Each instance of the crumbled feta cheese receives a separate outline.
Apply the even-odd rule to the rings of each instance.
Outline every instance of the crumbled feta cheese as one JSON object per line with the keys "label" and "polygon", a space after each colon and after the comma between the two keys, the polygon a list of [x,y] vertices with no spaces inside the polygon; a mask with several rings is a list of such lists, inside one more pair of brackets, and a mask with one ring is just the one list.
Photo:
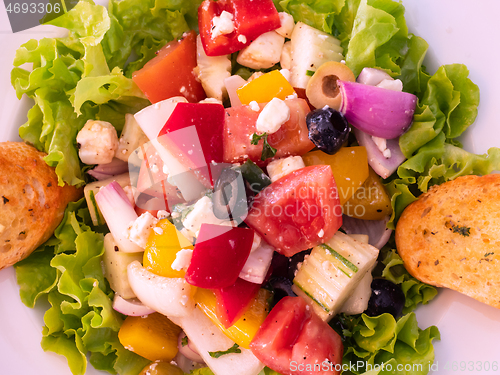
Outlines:
{"label": "crumbled feta cheese", "polygon": [[129,226],[126,230],[126,237],[140,247],[145,248],[151,229],[157,225],[158,219],[156,218],[148,212],[145,212],[129,225]]}
{"label": "crumbled feta cheese", "polygon": [[256,71],[258,72],[255,72],[248,78],[247,83],[252,81],[262,76],[263,74],[264,76],[264,73],[260,71]]}
{"label": "crumbled feta cheese", "polygon": [[272,134],[278,131],[282,124],[283,124],[290,119],[290,109],[284,101],[278,98],[273,98],[264,108],[259,115],[256,124],[256,131],[263,133]]}
{"label": "crumbled feta cheese", "polygon": [[213,207],[212,201],[209,197],[205,196],[196,202],[194,206],[192,211],[187,215],[183,222],[184,227],[190,233],[189,237],[192,237],[198,233],[200,229],[202,224],[211,224],[222,225],[227,224],[232,225],[227,221],[219,219],[214,215],[212,205]]}
{"label": "crumbled feta cheese", "polygon": [[299,156],[291,156],[289,157],[275,160],[269,163],[267,167],[267,171],[270,177],[272,182],[274,182],[286,175],[294,171],[305,167],[303,159]]}
{"label": "crumbled feta cheese", "polygon": [[257,102],[255,101],[251,101],[249,104],[251,110],[257,112],[261,111],[260,110],[260,108]]}
{"label": "crumbled feta cheese", "polygon": [[387,141],[386,139],[374,136],[372,136],[372,140],[373,140],[377,147],[383,155],[387,159],[391,157],[391,153],[390,149],[387,148]]}
{"label": "crumbled feta cheese", "polygon": [[280,72],[284,77],[287,81],[290,81],[291,73],[289,69],[281,69]]}
{"label": "crumbled feta cheese", "polygon": [[83,128],[79,132],[76,138],[79,150],[79,157],[84,164],[106,164],[112,161],[119,144],[117,133],[113,125],[109,122],[101,121],[88,120]]}
{"label": "crumbled feta cheese", "polygon": [[245,35],[239,35],[237,39],[240,43],[246,44],[247,43],[247,39]]}
{"label": "crumbled feta cheese", "polygon": [[222,101],[215,98],[209,97],[211,98],[206,98],[200,101],[199,103],[205,103],[218,104],[222,104]]}
{"label": "crumbled feta cheese", "polygon": [[[294,94],[289,95],[284,99],[286,100],[290,100],[299,98],[298,97],[298,96],[296,92],[292,93]],[[299,133],[300,135],[300,130]]]}
{"label": "crumbled feta cheese", "polygon": [[178,271],[185,270],[188,268],[192,258],[193,250],[191,249],[182,249],[176,253],[176,257],[174,261],[172,263],[171,268]]}
{"label": "crumbled feta cheese", "polygon": [[151,167],[151,172],[156,174],[157,173],[159,172],[159,168],[158,168],[157,164],[153,164]]}
{"label": "crumbled feta cheese", "polygon": [[154,227],[153,229],[156,234],[161,235],[163,234],[163,229],[159,227]]}
{"label": "crumbled feta cheese", "polygon": [[163,210],[159,210],[157,213],[157,219],[160,220],[167,218],[171,215],[170,214],[168,211]]}
{"label": "crumbled feta cheese", "polygon": [[384,79],[379,83],[375,86],[395,91],[397,91],[401,92],[403,88],[403,84],[401,80],[397,79],[395,80],[391,78],[392,79]]}
{"label": "crumbled feta cheese", "polygon": [[270,31],[259,36],[246,47],[240,51],[237,58],[237,62],[242,65],[254,69],[265,69],[270,68],[280,61],[285,38],[274,31]]}
{"label": "crumbled feta cheese", "polygon": [[324,230],[322,228],[318,233],[318,237],[323,238],[324,234]]}
{"label": "crumbled feta cheese", "polygon": [[290,38],[294,28],[295,24],[293,17],[293,16],[285,12],[279,12],[279,15],[281,26],[277,29],[274,31],[286,38]]}
{"label": "crumbled feta cheese", "polygon": [[223,11],[220,16],[217,16],[212,19],[212,23],[213,25],[211,31],[211,38],[215,38],[221,35],[228,34],[232,33],[235,28],[233,21],[233,15],[227,11]]}
{"label": "crumbled feta cheese", "polygon": [[291,60],[291,41],[287,41],[283,46],[282,51],[280,58],[280,64],[283,69],[286,69],[291,70],[291,65],[292,67]]}

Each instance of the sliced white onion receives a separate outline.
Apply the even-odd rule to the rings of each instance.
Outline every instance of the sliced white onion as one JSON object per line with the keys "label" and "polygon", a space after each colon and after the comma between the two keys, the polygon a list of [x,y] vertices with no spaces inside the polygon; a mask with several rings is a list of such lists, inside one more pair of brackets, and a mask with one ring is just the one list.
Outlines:
{"label": "sliced white onion", "polygon": [[384,220],[364,220],[350,217],[346,215],[343,215],[343,221],[342,228],[345,230],[346,234],[365,234],[369,236],[369,244],[379,249],[381,249],[387,242],[391,236],[392,230],[387,228],[387,223],[391,216],[387,216]]}
{"label": "sliced white onion", "polygon": [[126,237],[126,230],[131,223],[137,219],[137,215],[128,197],[122,187],[115,181],[101,188],[95,196],[96,202],[107,224],[109,229],[122,252],[143,252],[144,250]]}
{"label": "sliced white onion", "polygon": [[193,287],[183,278],[172,278],[159,276],[145,269],[137,260],[128,265],[127,269],[128,279],[131,287],[139,300],[145,305],[150,307],[156,311],[171,318],[188,316],[193,310],[195,303],[193,297]]}
{"label": "sliced white onion", "polygon": [[130,316],[143,316],[148,315],[155,312],[155,310],[142,304],[139,300],[135,299],[124,299],[116,293],[113,302],[113,309],[125,315]]}
{"label": "sliced white onion", "polygon": [[354,128],[353,130],[359,145],[363,146],[366,148],[369,164],[376,173],[383,178],[386,178],[393,174],[397,169],[406,159],[401,150],[399,144],[399,138],[389,139],[386,142],[387,149],[390,150],[390,157],[386,158],[373,140],[372,136],[358,129]]}
{"label": "sliced white onion", "polygon": [[191,341],[192,340],[187,339],[187,344],[185,345],[184,346],[182,342],[184,338],[187,338],[186,334],[182,331],[179,336],[178,339],[178,346],[179,352],[185,356],[185,357],[194,362],[202,363],[204,362],[195,346]]}
{"label": "sliced white onion", "polygon": [[263,240],[261,242],[257,249],[251,252],[240,273],[239,277],[247,281],[258,284],[262,284],[265,278],[270,267],[274,252],[275,248],[268,244]]}
{"label": "sliced white onion", "polygon": [[240,76],[238,75],[233,75],[229,77],[224,79],[224,84],[226,88],[230,101],[232,107],[241,106],[242,104],[237,94],[237,89],[241,87],[247,83],[247,81]]}

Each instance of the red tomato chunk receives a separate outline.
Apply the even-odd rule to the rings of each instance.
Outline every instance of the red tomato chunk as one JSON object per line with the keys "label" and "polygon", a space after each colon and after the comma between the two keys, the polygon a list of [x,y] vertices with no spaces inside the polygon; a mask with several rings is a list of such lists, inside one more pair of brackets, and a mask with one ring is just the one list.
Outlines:
{"label": "red tomato chunk", "polygon": [[154,103],[176,96],[183,96],[190,102],[197,102],[206,98],[206,95],[201,84],[193,73],[193,69],[197,66],[196,55],[196,33],[192,30],[180,41],[173,41],[164,46],[158,53],[156,57],[151,60],[141,69],[134,73],[132,79],[151,102]]}
{"label": "red tomato chunk", "polygon": [[[242,49],[261,34],[277,29],[281,26],[279,16],[272,0],[260,0],[256,1],[240,0],[205,0],[200,6],[198,10],[199,29],[201,38],[205,52],[208,56],[216,56],[230,54]],[[231,34],[223,34],[212,38],[213,18],[220,15],[224,11],[228,12],[233,15],[233,22],[235,29]]]}
{"label": "red tomato chunk", "polygon": [[320,319],[301,297],[285,297],[274,307],[268,315],[250,344],[250,348],[255,356],[267,366],[283,375],[324,375],[340,374],[340,367],[342,363],[343,345],[340,336],[325,322]]}
{"label": "red tomato chunk", "polygon": [[250,253],[254,235],[254,231],[250,229],[209,224],[202,224],[197,239],[193,252],[191,262],[184,277],[189,284],[208,289],[229,287],[235,283]]}
{"label": "red tomato chunk", "polygon": [[332,237],[342,224],[342,209],[338,196],[336,185],[330,165],[319,165],[299,169],[287,175],[276,181],[257,194],[245,222],[258,233],[281,254],[289,257],[299,252],[313,247]]}
{"label": "red tomato chunk", "polygon": [[[259,104],[261,111],[255,112],[248,106],[242,106],[227,108],[225,125],[223,137],[224,151],[223,161],[229,163],[244,162],[247,158],[261,166],[267,164],[261,161],[261,157],[263,146],[262,141],[257,145],[251,145],[251,137],[256,131],[256,122],[259,114],[266,104]],[[277,132],[268,136],[268,141],[271,146],[277,149],[276,158],[286,157],[292,155],[303,155],[315,147],[313,143],[309,140],[307,126],[305,118],[310,111],[309,107],[306,101],[302,99],[292,99],[284,101],[290,109],[290,119],[282,125]]]}

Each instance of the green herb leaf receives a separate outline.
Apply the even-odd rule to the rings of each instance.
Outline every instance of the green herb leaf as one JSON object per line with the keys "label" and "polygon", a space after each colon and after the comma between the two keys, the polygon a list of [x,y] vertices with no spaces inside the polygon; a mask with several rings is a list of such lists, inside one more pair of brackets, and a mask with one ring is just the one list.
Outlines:
{"label": "green herb leaf", "polygon": [[315,72],[316,71],[308,70],[306,72],[307,77],[308,76],[313,76]]}
{"label": "green herb leaf", "polygon": [[465,237],[468,237],[470,234],[470,228],[468,227],[456,225],[455,224],[452,228],[453,232],[456,233],[457,233]]}
{"label": "green herb leaf", "polygon": [[222,356],[223,355],[234,353],[241,353],[241,349],[240,349],[238,344],[235,343],[233,346],[225,351],[221,351],[209,352],[209,355],[213,358],[218,358]]}
{"label": "green herb leaf", "polygon": [[277,149],[272,147],[268,142],[267,137],[268,139],[268,134],[265,132],[260,135],[256,133],[255,132],[252,136],[251,144],[254,145],[258,145],[259,141],[263,138],[263,148],[261,156],[261,160],[264,161],[275,156],[277,151]]}
{"label": "green herb leaf", "polygon": [[185,346],[188,345],[188,338],[189,337],[185,336],[181,339],[181,344],[183,348]]}
{"label": "green herb leaf", "polygon": [[491,255],[494,255],[494,252],[488,252],[490,253],[486,253],[484,256],[485,258]]}

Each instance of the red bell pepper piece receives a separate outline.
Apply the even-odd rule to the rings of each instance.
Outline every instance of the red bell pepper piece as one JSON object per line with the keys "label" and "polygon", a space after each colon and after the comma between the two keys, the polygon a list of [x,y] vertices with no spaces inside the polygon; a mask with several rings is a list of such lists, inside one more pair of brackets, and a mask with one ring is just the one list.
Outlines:
{"label": "red bell pepper piece", "polygon": [[204,288],[211,289],[229,287],[235,283],[250,253],[253,240],[254,232],[252,229],[208,224],[202,224],[199,233],[193,252],[191,262],[185,274],[185,279],[192,285]]}
{"label": "red bell pepper piece", "polygon": [[[256,1],[242,0],[204,0],[198,10],[199,29],[201,38],[205,52],[208,56],[216,56],[230,54],[242,49],[263,33],[278,29],[281,25],[279,16],[272,0],[260,0]],[[212,39],[213,18],[220,15],[223,11],[230,12],[233,16],[233,22],[236,28],[232,33],[220,35]]]}
{"label": "red bell pepper piece", "polygon": [[214,290],[217,302],[216,307],[216,313],[219,320],[226,328],[228,328],[241,317],[248,307],[253,299],[257,294],[261,286],[261,285],[244,280],[238,277],[236,281],[233,285],[219,289]]}
{"label": "red bell pepper piece", "polygon": [[223,135],[225,116],[225,111],[222,105],[211,103],[178,103],[167,121],[165,125],[159,133],[159,142],[163,145],[184,165],[189,169],[195,172],[202,183],[210,189],[213,185],[213,180],[211,174],[211,170],[212,162],[219,163],[223,162]]}

